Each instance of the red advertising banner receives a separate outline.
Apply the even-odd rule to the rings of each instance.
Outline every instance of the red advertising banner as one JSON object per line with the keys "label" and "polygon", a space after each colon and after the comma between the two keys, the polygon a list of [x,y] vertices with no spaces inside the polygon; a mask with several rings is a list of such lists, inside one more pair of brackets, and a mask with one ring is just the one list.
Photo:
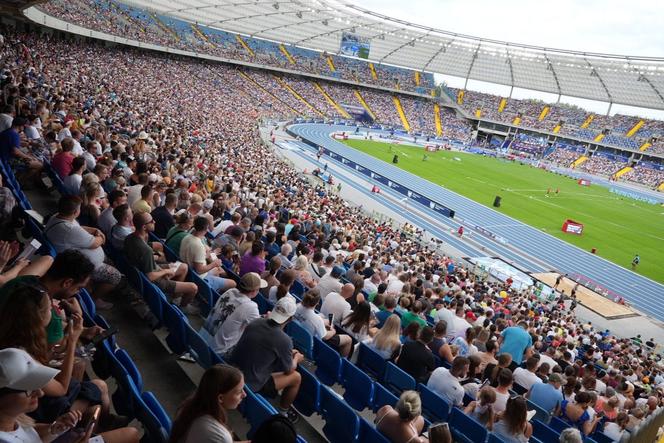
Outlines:
{"label": "red advertising banner", "polygon": [[580,185],[583,186],[590,186],[591,183],[590,180],[586,179],[580,179],[576,182]]}
{"label": "red advertising banner", "polygon": [[563,223],[562,227],[562,231],[566,233],[578,235],[582,235],[584,226],[582,223],[577,222],[570,219],[568,219]]}

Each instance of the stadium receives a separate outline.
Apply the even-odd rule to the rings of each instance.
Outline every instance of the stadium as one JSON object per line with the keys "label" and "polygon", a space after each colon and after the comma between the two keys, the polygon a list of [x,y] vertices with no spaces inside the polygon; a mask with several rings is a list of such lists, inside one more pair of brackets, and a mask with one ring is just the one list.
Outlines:
{"label": "stadium", "polygon": [[[664,306],[664,121],[646,116],[664,110],[664,58],[569,50],[499,40],[430,27],[338,0],[282,0],[237,2],[202,0],[10,0],[0,3],[0,221],[0,442],[222,443],[525,442],[664,442]],[[522,98],[520,91],[531,91],[554,99]],[[500,94],[474,87],[481,83],[502,88]],[[601,113],[575,104],[600,103]]]}

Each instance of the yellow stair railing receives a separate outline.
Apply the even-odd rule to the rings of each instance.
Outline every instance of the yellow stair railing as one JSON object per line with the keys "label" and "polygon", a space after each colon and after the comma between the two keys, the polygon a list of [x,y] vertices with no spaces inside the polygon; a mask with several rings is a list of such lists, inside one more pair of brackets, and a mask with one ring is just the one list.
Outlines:
{"label": "yellow stair railing", "polygon": [[631,166],[626,166],[615,173],[613,174],[613,178],[617,179],[624,175],[633,169]]}
{"label": "yellow stair railing", "polygon": [[251,57],[254,57],[255,55],[254,51],[249,46],[239,34],[235,34],[236,39],[240,45],[244,48]]}
{"label": "yellow stair railing", "polygon": [[374,120],[378,120],[371,108],[365,100],[359,90],[355,89],[354,93],[359,102],[362,106],[372,118]]}
{"label": "yellow stair railing", "polygon": [[379,79],[378,78],[377,72],[373,63],[368,63],[368,64],[372,78],[375,80]]}
{"label": "yellow stair railing", "polygon": [[327,55],[326,60],[331,72],[335,72],[336,70],[336,68],[333,61],[331,56]]}
{"label": "yellow stair railing", "polygon": [[602,132],[603,133],[599,133],[593,140],[595,142],[600,142],[605,138],[605,134]]}
{"label": "yellow stair railing", "polygon": [[313,81],[312,83],[318,91],[322,94],[329,104],[335,108],[340,115],[347,119],[351,118],[350,114],[337,103],[322,87],[318,82]]}
{"label": "yellow stair railing", "polygon": [[498,109],[498,113],[502,113],[504,110],[507,104],[507,98],[502,98],[499,104]]}
{"label": "yellow stair railing", "polygon": [[646,141],[639,147],[639,151],[642,151],[640,152],[647,150],[651,145],[652,147],[652,143],[648,141]]}
{"label": "yellow stair railing", "polygon": [[457,104],[462,105],[464,100],[465,92],[464,90],[460,90],[457,95]]}
{"label": "yellow stair railing", "polygon": [[420,86],[421,80],[420,72],[418,71],[414,71],[414,78],[415,84],[416,86]]}
{"label": "yellow stair railing", "polygon": [[561,129],[562,125],[559,123],[554,127],[552,132],[558,134]]}
{"label": "yellow stair railing", "polygon": [[575,168],[579,166],[585,162],[590,158],[584,155],[582,155],[574,161],[572,162],[571,167],[571,168]]}
{"label": "yellow stair railing", "polygon": [[296,63],[295,59],[292,56],[288,51],[286,47],[282,44],[280,44],[279,47],[280,51],[291,64],[295,65]]}
{"label": "yellow stair railing", "polygon": [[543,121],[549,113],[551,108],[549,107],[551,106],[546,105],[542,110],[538,118],[538,121]]}
{"label": "yellow stair railing", "polygon": [[594,119],[594,114],[589,114],[584,121],[581,126],[582,129],[587,129]]}
{"label": "yellow stair railing", "polygon": [[282,79],[275,75],[274,77],[279,84],[290,92],[293,96],[299,100],[306,106],[314,112],[324,117],[326,115],[310,103],[302,96],[292,87]]}
{"label": "yellow stair railing", "polygon": [[636,134],[636,133],[645,123],[645,121],[641,119],[641,120],[634,125],[626,134],[626,137],[631,137]]}
{"label": "yellow stair railing", "polygon": [[442,124],[440,112],[440,107],[438,103],[434,103],[434,119],[435,123],[436,133],[437,136],[441,136],[443,132],[442,128]]}
{"label": "yellow stair railing", "polygon": [[516,126],[517,126],[521,124],[522,118],[519,116],[517,116],[513,119],[512,124]]}
{"label": "yellow stair railing", "polygon": [[237,70],[238,74],[246,80],[254,85],[254,86],[273,98],[277,102],[281,103],[292,111],[295,115],[302,115],[300,112],[281,99],[275,95],[269,90],[264,87],[253,78],[241,70]]}
{"label": "yellow stair railing", "polygon": [[404,128],[408,133],[411,129],[404,110],[400,100],[397,96],[393,96],[393,101],[395,105],[398,114],[401,120],[402,124]]}
{"label": "yellow stair railing", "polygon": [[211,43],[208,37],[201,30],[196,24],[191,24],[191,27],[195,35],[196,35],[202,40],[207,43]]}

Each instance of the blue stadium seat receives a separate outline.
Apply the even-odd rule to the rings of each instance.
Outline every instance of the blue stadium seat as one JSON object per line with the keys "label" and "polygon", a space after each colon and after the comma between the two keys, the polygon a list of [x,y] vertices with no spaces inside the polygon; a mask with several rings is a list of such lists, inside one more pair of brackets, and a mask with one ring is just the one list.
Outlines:
{"label": "blue stadium seat", "polygon": [[435,392],[430,389],[425,385],[420,383],[418,386],[422,407],[422,415],[432,422],[446,422],[448,419],[451,406],[445,399]]}
{"label": "blue stadium seat", "polygon": [[414,390],[416,387],[416,380],[410,375],[391,362],[388,361],[382,383],[385,387],[393,393],[398,396],[405,390]]}
{"label": "blue stadium seat", "polygon": [[169,333],[166,338],[166,342],[170,349],[174,354],[181,355],[189,350],[186,331],[188,321],[185,316],[178,307],[170,303],[166,302],[162,305],[163,311],[163,325],[167,328]]}
{"label": "blue stadium seat", "polygon": [[364,417],[360,417],[360,425],[358,438],[355,443],[390,443],[390,440],[388,439],[379,432],[372,423],[368,422]]}
{"label": "blue stadium seat", "polygon": [[253,301],[257,304],[259,312],[261,315],[265,315],[268,311],[270,311],[274,308],[273,304],[266,299],[262,294],[258,293],[253,299]]}
{"label": "blue stadium seat", "polygon": [[378,411],[382,406],[389,405],[394,407],[398,401],[398,397],[393,394],[382,385],[379,383],[374,383],[374,394],[372,404],[372,409],[374,413]]}
{"label": "blue stadium seat", "polygon": [[129,266],[125,273],[130,284],[139,294],[144,295],[144,278],[147,282],[148,278],[143,276],[143,273],[133,266]]}
{"label": "blue stadium seat", "polygon": [[146,405],[158,420],[168,436],[170,434],[172,426],[172,422],[168,414],[152,392],[148,391],[142,393],[141,396]]}
{"label": "blue stadium seat", "polygon": [[568,428],[571,427],[570,424],[563,420],[557,417],[553,416],[552,416],[548,425],[550,427],[555,431],[559,433],[563,430]]}
{"label": "blue stadium seat", "polygon": [[160,420],[145,402],[142,395],[136,387],[128,375],[120,383],[128,390],[134,413],[134,417],[141,422],[145,430],[145,434],[141,441],[151,443],[167,443],[170,430]]}
{"label": "blue stadium seat", "polygon": [[96,314],[96,306],[93,299],[89,293],[84,287],[79,290],[78,297],[79,303],[84,311],[86,311],[90,317],[94,317]]}
{"label": "blue stadium seat", "polygon": [[326,385],[330,386],[339,381],[342,361],[338,352],[318,338],[314,338],[314,357],[317,367],[315,373],[319,380]]}
{"label": "blue stadium seat", "polygon": [[451,431],[455,441],[459,441],[467,443],[480,443],[486,440],[488,431],[482,424],[470,416],[465,414],[461,409],[454,407],[451,413],[449,422]]}
{"label": "blue stadium seat", "polygon": [[65,189],[64,183],[62,179],[58,174],[52,167],[48,160],[43,162],[44,167],[44,171],[45,171],[55,187],[59,193],[63,196],[69,195],[69,192]]}
{"label": "blue stadium seat", "polygon": [[293,346],[303,354],[306,359],[313,360],[313,352],[314,344],[313,337],[310,332],[306,329],[296,320],[293,320],[286,326],[285,331],[291,338],[293,342]]}
{"label": "blue stadium seat", "polygon": [[359,433],[359,418],[355,412],[340,396],[330,389],[326,387],[321,387],[320,413],[325,421],[323,428],[323,432],[330,443],[346,443],[356,441]]}
{"label": "blue stadium seat", "polygon": [[118,348],[115,352],[115,356],[119,362],[130,376],[138,390],[142,392],[144,387],[142,377],[139,371],[134,362],[126,351],[123,349]]}
{"label": "blue stadium seat", "polygon": [[189,353],[202,368],[206,369],[214,365],[222,362],[222,359],[210,347],[204,338],[195,331],[189,323],[185,323],[186,337]]}
{"label": "blue stadium seat", "polygon": [[613,443],[614,441],[613,439],[601,432],[596,431],[588,437],[593,441],[597,443]]}
{"label": "blue stadium seat", "polygon": [[302,297],[306,291],[306,287],[298,280],[295,280],[292,285],[290,289],[290,293],[300,300],[302,299]]}
{"label": "blue stadium seat", "polygon": [[207,281],[203,279],[195,272],[191,269],[189,269],[188,276],[188,281],[195,283],[198,289],[197,296],[201,303],[199,303],[201,315],[206,317],[214,306],[219,296],[219,294],[211,288]]}
{"label": "blue stadium seat", "polygon": [[559,433],[545,424],[538,420],[535,419],[530,421],[533,428],[533,432],[532,436],[540,442],[543,443],[559,443]]}
{"label": "blue stadium seat", "polygon": [[550,417],[551,419],[551,414],[547,411],[542,408],[531,401],[527,399],[527,409],[536,411],[534,418],[535,419],[539,420],[544,423],[549,423]]}
{"label": "blue stadium seat", "polygon": [[370,377],[347,359],[345,357],[342,361],[341,377],[340,382],[345,389],[343,397],[349,405],[357,411],[361,411],[371,406],[373,400],[374,384]]}
{"label": "blue stadium seat", "polygon": [[528,389],[520,385],[515,382],[516,383],[513,383],[512,389],[517,395],[521,395],[521,396],[525,395],[528,391]]}
{"label": "blue stadium seat", "polygon": [[359,346],[357,362],[357,366],[369,374],[369,375],[377,380],[381,380],[384,375],[387,362],[382,356],[370,348],[366,344],[362,343]]}
{"label": "blue stadium seat", "polygon": [[490,432],[487,443],[505,443],[505,441],[496,435],[491,433]]}
{"label": "blue stadium seat", "polygon": [[243,414],[250,425],[250,429],[247,434],[247,438],[251,438],[260,425],[266,420],[278,412],[259,394],[253,393],[249,388],[244,388],[247,395],[243,401]]}
{"label": "blue stadium seat", "polygon": [[170,304],[161,290],[155,285],[142,273],[140,274],[143,290],[143,297],[151,312],[161,325],[165,323],[165,313],[164,315],[165,306]]}
{"label": "blue stadium seat", "polygon": [[309,371],[302,366],[304,365],[298,365],[297,369],[301,376],[301,385],[294,403],[295,408],[304,416],[310,416],[314,413],[319,411],[320,403],[320,395],[321,385],[317,378]]}

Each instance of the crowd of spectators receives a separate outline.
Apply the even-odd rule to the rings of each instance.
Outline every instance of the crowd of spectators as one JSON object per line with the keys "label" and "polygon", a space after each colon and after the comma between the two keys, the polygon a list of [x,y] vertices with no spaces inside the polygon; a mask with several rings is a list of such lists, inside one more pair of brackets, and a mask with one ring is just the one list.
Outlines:
{"label": "crowd of spectators", "polygon": [[[419,85],[416,83],[414,71],[395,67],[378,65],[374,65],[375,79],[370,69],[368,62],[346,57],[296,48],[289,52],[294,64],[282,53],[277,44],[256,39],[245,38],[245,42],[251,49],[251,53],[237,40],[234,34],[197,25],[195,30],[187,23],[176,19],[157,15],[131,6],[115,0],[54,0],[41,5],[41,9],[48,14],[83,27],[126,38],[194,52],[203,53],[276,67],[291,69],[402,90],[415,91],[427,94],[434,86],[433,74],[421,72]],[[328,64],[328,56],[332,61],[334,71]]]}
{"label": "crowd of spectators", "polygon": [[652,188],[655,188],[664,183],[664,171],[650,167],[637,164],[633,168],[620,178],[623,179],[645,185]]}
{"label": "crowd of spectators", "polygon": [[[484,280],[403,232],[368,216],[319,184],[314,186],[260,141],[256,119],[274,115],[279,105],[264,107],[248,92],[235,68],[193,60],[91,43],[68,45],[54,37],[8,30],[1,53],[3,97],[11,123],[0,134],[0,150],[18,172],[30,165],[21,154],[44,164],[51,162],[62,179],[81,175],[68,182],[75,195],[63,195],[45,231],[58,253],[54,262],[29,278],[13,278],[0,289],[0,362],[18,359],[42,375],[28,384],[4,376],[0,407],[10,420],[7,433],[63,430],[79,417],[79,407],[101,406],[106,441],[137,441],[137,432],[109,410],[108,387],[100,380],[83,381],[74,376],[74,352],[80,340],[85,342],[100,331],[83,329],[79,305],[71,296],[87,285],[102,310],[114,308],[108,300],[120,277],[100,247],[109,241],[189,315],[196,315],[196,285],[185,278],[190,269],[222,293],[205,324],[215,348],[235,367],[210,368],[193,397],[184,404],[176,418],[173,433],[188,442],[207,435],[230,442],[223,411],[238,407],[245,384],[271,398],[280,394],[279,411],[294,422],[299,414],[291,407],[302,382],[297,367],[303,359],[283,330],[296,317],[309,332],[352,359],[352,342],[366,344],[455,405],[462,406],[464,393],[475,400],[465,410],[481,419],[499,436],[521,441],[533,432],[525,417],[526,401],[509,390],[521,388],[529,400],[557,415],[587,436],[603,421],[605,432],[627,433],[660,408],[664,397],[664,372],[653,342],[619,338],[575,317],[576,301],[558,293],[551,299],[540,299],[532,289],[515,290],[506,283]],[[421,432],[417,393],[408,391],[393,408],[387,407],[377,413],[377,427],[395,441],[404,422],[413,422],[415,435]],[[376,113],[394,106],[391,95],[373,91],[366,94]],[[261,319],[252,300],[259,292],[276,302],[273,310]],[[183,261],[171,263],[151,234],[158,235]],[[592,157],[592,172],[616,171],[615,163]],[[59,372],[48,368],[56,344],[65,349]],[[33,411],[39,426],[17,425],[14,415]],[[299,304],[291,292],[296,281],[307,289]],[[33,121],[37,137],[28,140],[27,121]],[[200,398],[213,398],[220,406],[213,410]],[[240,275],[238,286],[225,275],[231,271]],[[74,398],[66,396],[72,386],[82,386]],[[2,257],[17,255],[1,247]],[[488,404],[496,414],[485,414]]]}
{"label": "crowd of spectators", "polygon": [[610,177],[623,168],[628,165],[627,162],[612,160],[600,155],[592,155],[589,159],[579,165],[578,169],[594,175]]}
{"label": "crowd of spectators", "polygon": [[551,162],[563,167],[570,167],[572,163],[580,157],[582,153],[575,151],[562,148],[557,148],[544,157],[544,160]]}

